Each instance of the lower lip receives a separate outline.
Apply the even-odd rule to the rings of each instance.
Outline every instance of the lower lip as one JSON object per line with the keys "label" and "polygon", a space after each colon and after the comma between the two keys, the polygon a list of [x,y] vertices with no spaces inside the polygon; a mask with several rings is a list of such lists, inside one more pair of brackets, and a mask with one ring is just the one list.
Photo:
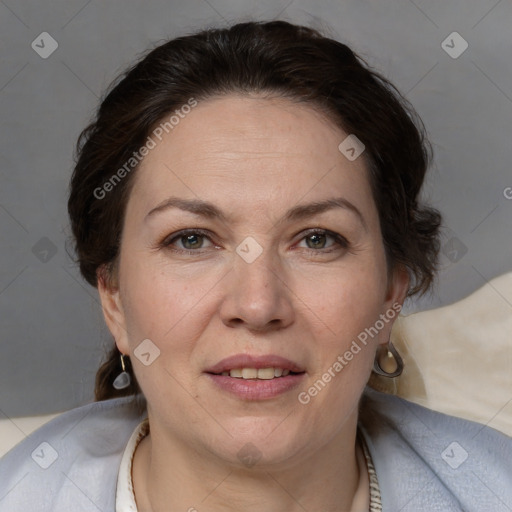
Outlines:
{"label": "lower lip", "polygon": [[251,400],[261,400],[274,398],[291,390],[297,387],[303,379],[305,374],[291,374],[287,376],[267,380],[259,379],[245,379],[213,374],[207,374],[215,384],[222,389],[235,395],[242,399]]}

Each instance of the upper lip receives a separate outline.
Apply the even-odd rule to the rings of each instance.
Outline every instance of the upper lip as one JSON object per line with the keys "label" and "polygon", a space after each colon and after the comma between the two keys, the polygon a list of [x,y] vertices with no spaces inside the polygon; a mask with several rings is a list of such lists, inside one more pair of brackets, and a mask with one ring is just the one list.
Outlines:
{"label": "upper lip", "polygon": [[223,359],[214,365],[206,369],[205,372],[217,374],[234,369],[249,368],[259,369],[272,367],[291,370],[291,372],[300,373],[304,372],[304,369],[294,362],[281,356],[271,354],[262,356],[259,356],[247,354],[236,354]]}

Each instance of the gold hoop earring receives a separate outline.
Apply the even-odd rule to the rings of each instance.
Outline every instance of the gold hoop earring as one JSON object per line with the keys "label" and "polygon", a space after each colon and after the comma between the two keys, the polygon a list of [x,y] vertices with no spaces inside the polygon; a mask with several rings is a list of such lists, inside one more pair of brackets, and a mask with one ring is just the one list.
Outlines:
{"label": "gold hoop earring", "polygon": [[396,349],[390,341],[388,341],[387,345],[378,347],[374,362],[373,371],[377,374],[389,378],[393,378],[398,376],[403,372],[404,366],[403,360]]}
{"label": "gold hoop earring", "polygon": [[120,356],[122,371],[115,379],[113,383],[113,387],[118,390],[124,389],[130,386],[131,382],[131,376],[126,370],[124,359],[124,355],[122,353]]}

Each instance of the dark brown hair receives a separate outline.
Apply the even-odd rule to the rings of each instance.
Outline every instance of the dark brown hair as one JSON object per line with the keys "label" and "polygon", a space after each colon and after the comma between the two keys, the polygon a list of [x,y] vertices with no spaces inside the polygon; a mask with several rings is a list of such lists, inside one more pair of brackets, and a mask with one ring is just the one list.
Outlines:
{"label": "dark brown hair", "polygon": [[[144,144],[157,123],[192,100],[199,101],[218,95],[252,92],[270,94],[309,104],[327,114],[345,133],[354,135],[366,145],[364,155],[377,208],[389,268],[404,264],[412,280],[408,295],[426,292],[431,285],[436,268],[439,249],[438,233],[441,219],[438,211],[419,203],[419,194],[430,159],[430,149],[421,120],[403,96],[382,76],[373,70],[346,45],[324,36],[315,30],[281,21],[241,23],[228,28],[207,30],[191,35],[173,39],[157,47],[119,78],[101,103],[95,119],[82,133],[77,144],[77,159],[71,182],[68,206],[78,263],[83,276],[92,286],[97,286],[98,272],[105,270],[107,277],[112,276],[118,256],[125,209],[137,165],[113,186],[105,186]],[[117,392],[111,383],[120,370],[119,353],[115,347],[97,374],[96,395],[98,400],[136,393],[139,389],[133,376],[133,386]]]}

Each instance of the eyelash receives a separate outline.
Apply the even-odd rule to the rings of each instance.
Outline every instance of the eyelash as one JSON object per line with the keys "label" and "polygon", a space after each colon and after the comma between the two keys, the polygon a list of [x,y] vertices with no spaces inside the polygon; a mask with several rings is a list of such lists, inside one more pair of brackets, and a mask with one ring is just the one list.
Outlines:
{"label": "eyelash", "polygon": [[[165,238],[159,245],[161,247],[177,253],[184,254],[195,255],[202,254],[204,251],[200,249],[193,250],[185,249],[177,249],[171,246],[174,242],[185,236],[192,235],[200,235],[206,237],[213,243],[210,237],[210,232],[199,228],[195,229],[186,229],[173,234]],[[313,229],[306,230],[299,242],[313,235],[324,235],[332,238],[339,248],[347,249],[350,245],[349,241],[344,237],[336,233],[329,230],[317,228],[311,228]],[[321,249],[301,248],[311,253],[320,254],[324,254],[332,252],[338,248],[335,248],[330,247],[326,249]]]}

